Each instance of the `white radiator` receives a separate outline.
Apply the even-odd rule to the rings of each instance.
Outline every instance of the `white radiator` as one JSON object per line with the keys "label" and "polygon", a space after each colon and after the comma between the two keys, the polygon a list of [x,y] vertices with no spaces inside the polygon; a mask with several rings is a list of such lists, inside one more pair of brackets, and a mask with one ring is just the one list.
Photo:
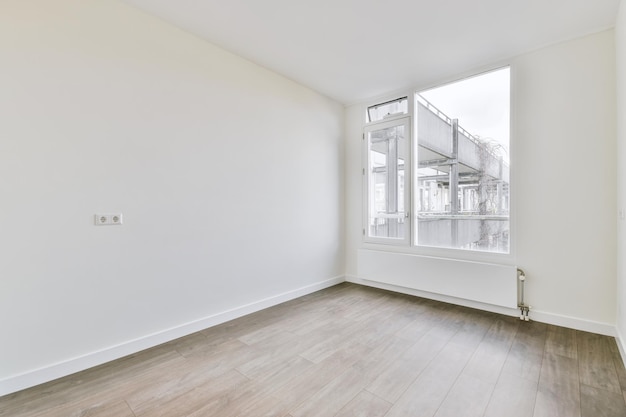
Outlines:
{"label": "white radiator", "polygon": [[517,292],[517,266],[511,266],[423,256],[361,249],[358,253],[357,272],[359,278],[371,281],[442,295],[498,306],[517,309],[518,305]]}

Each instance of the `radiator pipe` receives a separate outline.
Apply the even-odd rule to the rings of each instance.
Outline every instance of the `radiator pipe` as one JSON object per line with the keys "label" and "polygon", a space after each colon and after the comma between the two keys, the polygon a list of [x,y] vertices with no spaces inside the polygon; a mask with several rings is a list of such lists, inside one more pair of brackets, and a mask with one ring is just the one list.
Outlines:
{"label": "radiator pipe", "polygon": [[517,268],[518,286],[518,307],[520,310],[520,320],[525,321],[530,321],[529,313],[531,306],[526,304],[524,294],[526,275],[524,271],[520,268]]}

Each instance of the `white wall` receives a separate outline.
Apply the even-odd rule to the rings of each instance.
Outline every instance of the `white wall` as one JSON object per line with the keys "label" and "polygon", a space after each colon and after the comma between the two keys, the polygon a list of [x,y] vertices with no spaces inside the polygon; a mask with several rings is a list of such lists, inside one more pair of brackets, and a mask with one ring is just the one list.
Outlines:
{"label": "white wall", "polygon": [[[617,182],[618,210],[626,210],[626,2],[622,1],[617,19],[615,31],[616,38],[617,84],[617,165],[618,171]],[[623,218],[618,220],[617,232],[618,236],[617,257],[618,264],[617,279],[617,328],[621,343],[623,357],[626,359],[626,236],[626,222]]]}
{"label": "white wall", "polygon": [[550,47],[514,59],[515,77],[513,92],[515,97],[514,166],[517,218],[517,263],[526,270],[528,277],[528,300],[536,309],[536,319],[540,313],[615,325],[616,232],[615,85],[614,32],[607,31]]}
{"label": "white wall", "polygon": [[[46,0],[7,0],[0,3],[0,200],[0,394],[59,376],[330,284],[343,280],[343,107],[323,96],[116,1]],[[97,213],[123,212],[124,226],[94,227],[93,216]]]}
{"label": "white wall", "polygon": [[[615,243],[616,239],[615,80],[614,40],[613,30],[599,33],[548,47],[510,60],[512,71],[512,154],[513,198],[516,226],[512,244],[515,249],[513,256],[501,262],[522,267],[527,273],[527,300],[534,308],[532,315],[535,319],[605,333],[614,333],[616,310],[615,296],[616,254]],[[347,108],[347,164],[346,169],[347,209],[352,215],[347,218],[346,275],[359,282],[358,262],[361,244],[361,125],[364,115],[364,103]],[[433,280],[446,279],[435,274]]]}

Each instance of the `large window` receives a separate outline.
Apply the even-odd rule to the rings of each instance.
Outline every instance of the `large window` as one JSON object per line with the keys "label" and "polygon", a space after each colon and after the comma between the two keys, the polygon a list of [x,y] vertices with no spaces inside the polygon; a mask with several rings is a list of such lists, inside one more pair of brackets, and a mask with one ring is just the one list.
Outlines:
{"label": "large window", "polygon": [[[368,186],[368,226],[363,230],[367,240],[388,243],[412,244],[416,246],[449,248],[501,253],[509,253],[509,125],[510,91],[509,68],[504,68],[453,83],[415,93],[412,109],[403,112],[379,111],[399,104],[399,100],[369,106],[364,138],[367,142],[367,168],[364,172]],[[398,116],[392,121],[376,122],[379,118],[370,116],[384,112],[388,117]],[[410,117],[398,118],[402,113],[410,113]],[[412,136],[409,127],[414,127]],[[413,168],[411,177],[409,167]]]}

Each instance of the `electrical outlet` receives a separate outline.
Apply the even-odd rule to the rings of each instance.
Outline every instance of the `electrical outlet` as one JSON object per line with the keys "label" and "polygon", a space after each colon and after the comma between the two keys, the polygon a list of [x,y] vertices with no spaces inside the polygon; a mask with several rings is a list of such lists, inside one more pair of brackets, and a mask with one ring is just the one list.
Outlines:
{"label": "electrical outlet", "polygon": [[109,224],[109,216],[104,214],[95,214],[95,225],[105,225]]}
{"label": "electrical outlet", "polygon": [[123,222],[123,217],[121,213],[115,214],[95,214],[95,225],[99,226],[108,225],[121,225]]}

